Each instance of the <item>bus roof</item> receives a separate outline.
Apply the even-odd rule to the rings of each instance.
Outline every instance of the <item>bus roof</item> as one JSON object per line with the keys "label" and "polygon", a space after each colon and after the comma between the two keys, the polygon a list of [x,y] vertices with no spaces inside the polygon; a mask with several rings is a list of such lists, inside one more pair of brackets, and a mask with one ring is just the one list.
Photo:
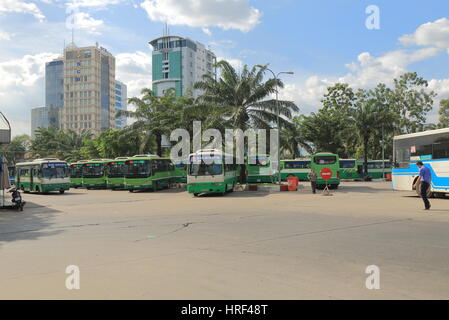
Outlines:
{"label": "bus roof", "polygon": [[93,159],[89,160],[85,162],[81,163],[83,164],[98,163],[106,163],[112,160],[110,159]]}
{"label": "bus roof", "polygon": [[16,164],[16,166],[22,166],[39,164],[46,163],[67,163],[67,162],[60,160],[56,158],[44,158],[42,159],[36,159],[31,161],[21,162]]}
{"label": "bus roof", "polygon": [[201,155],[207,154],[208,155],[212,154],[216,155],[220,155],[224,156],[233,157],[232,155],[224,153],[222,150],[216,149],[201,149],[196,152],[189,155],[189,157],[190,159],[190,156]]}
{"label": "bus roof", "polygon": [[311,159],[309,158],[298,158],[294,159],[285,159],[280,161],[286,162],[290,162],[305,161],[309,161],[310,163]]}
{"label": "bus roof", "polygon": [[449,133],[449,128],[445,128],[441,129],[429,130],[415,133],[400,135],[394,137],[394,140],[398,140],[403,139],[418,137],[444,133]]}
{"label": "bus roof", "polygon": [[319,152],[321,153],[317,153],[311,156],[318,156],[329,155],[333,155],[338,156],[337,154],[330,152]]}

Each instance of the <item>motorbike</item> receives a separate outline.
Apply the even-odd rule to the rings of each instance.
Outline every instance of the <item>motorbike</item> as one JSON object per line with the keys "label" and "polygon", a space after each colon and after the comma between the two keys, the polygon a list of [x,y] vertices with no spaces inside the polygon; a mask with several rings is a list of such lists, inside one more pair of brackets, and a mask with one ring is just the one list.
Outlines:
{"label": "motorbike", "polygon": [[12,198],[13,208],[19,210],[19,211],[23,211],[23,208],[26,203],[26,202],[22,200],[22,195],[21,197],[20,191],[15,188],[11,188],[8,192],[12,194]]}

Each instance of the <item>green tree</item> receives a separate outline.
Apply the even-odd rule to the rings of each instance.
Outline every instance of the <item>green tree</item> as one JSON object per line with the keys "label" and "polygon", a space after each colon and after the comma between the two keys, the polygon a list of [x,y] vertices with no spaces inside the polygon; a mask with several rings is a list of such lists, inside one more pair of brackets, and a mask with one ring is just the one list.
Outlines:
{"label": "green tree", "polygon": [[179,123],[179,118],[175,117],[179,114],[181,103],[193,100],[189,98],[177,98],[174,90],[169,90],[162,96],[156,96],[151,89],[146,88],[141,91],[143,97],[139,98],[136,97],[129,99],[129,103],[135,106],[135,111],[118,111],[117,116],[125,116],[136,120],[128,128],[133,131],[138,132],[144,135],[143,145],[148,145],[152,138],[156,144],[156,153],[161,157],[163,152],[162,147],[162,135],[170,136],[170,133],[174,126]]}
{"label": "green tree", "polygon": [[[264,82],[264,73],[266,72],[267,66],[260,68],[256,66],[249,68],[246,64],[243,68],[242,72],[238,73],[227,61],[220,61],[216,65],[220,71],[220,77],[217,79],[209,75],[205,75],[202,80],[194,85],[194,88],[202,90],[202,94],[198,100],[199,104],[208,115],[207,117],[209,124],[215,124],[219,125],[223,128],[238,129],[245,131],[250,128],[265,129],[270,129],[277,121],[277,116],[279,111],[280,127],[286,127],[292,117],[292,113],[300,110],[293,102],[281,100],[277,102],[273,99],[268,98],[279,88],[283,88],[283,84],[281,80],[277,79],[269,79]],[[242,174],[240,180],[244,182],[244,164],[241,168]]]}
{"label": "green tree", "polygon": [[79,160],[81,156],[80,153],[80,149],[84,145],[86,140],[90,140],[92,137],[91,131],[83,130],[79,133],[72,130],[65,131],[52,127],[47,128],[38,128],[36,131],[36,136],[31,143],[30,150],[33,156],[38,157],[55,157],[62,160],[73,161]]}
{"label": "green tree", "polygon": [[440,101],[439,116],[439,120],[438,127],[441,128],[445,128],[449,127],[449,99],[444,99]]}
{"label": "green tree", "polygon": [[435,92],[432,91],[428,92],[428,82],[414,72],[402,74],[399,79],[394,79],[394,87],[388,94],[390,107],[393,108],[395,115],[395,123],[394,134],[412,133],[423,130],[426,120],[427,113],[432,110],[433,104],[433,100],[436,96]]}
{"label": "green tree", "polygon": [[0,149],[0,153],[4,155],[10,164],[15,164],[19,161],[24,159],[27,152],[30,146],[31,139],[28,135],[24,134],[25,135],[20,135],[16,136],[12,139],[10,144],[4,146]]}

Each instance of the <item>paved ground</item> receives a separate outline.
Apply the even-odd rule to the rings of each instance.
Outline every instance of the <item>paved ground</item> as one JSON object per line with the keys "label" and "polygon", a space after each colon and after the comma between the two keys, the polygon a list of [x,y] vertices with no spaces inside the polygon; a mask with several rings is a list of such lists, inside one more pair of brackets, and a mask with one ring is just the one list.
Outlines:
{"label": "paved ground", "polygon": [[[432,199],[432,212],[421,211],[422,203],[411,193],[392,192],[388,183],[380,182],[345,183],[331,198],[309,194],[308,188],[296,193],[290,192],[272,194],[241,192],[219,197],[193,197],[184,192],[169,190],[156,193],[131,193],[120,191],[96,191],[74,190],[64,195],[23,195],[28,204],[24,213],[0,211],[0,298],[142,299],[351,299],[385,299],[449,298],[449,199]],[[80,267],[81,289],[68,291],[65,287],[67,265],[76,265]],[[368,290],[365,286],[367,265],[377,265],[380,269],[380,290]]]}

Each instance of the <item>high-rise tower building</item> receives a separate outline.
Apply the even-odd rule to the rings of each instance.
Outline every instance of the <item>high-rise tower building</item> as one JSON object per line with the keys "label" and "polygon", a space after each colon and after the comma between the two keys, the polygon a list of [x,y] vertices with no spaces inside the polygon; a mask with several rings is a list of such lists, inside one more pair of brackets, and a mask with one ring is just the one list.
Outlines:
{"label": "high-rise tower building", "polygon": [[60,109],[59,116],[60,128],[78,131],[85,129],[91,131],[94,135],[98,135],[101,131],[115,128],[115,57],[105,49],[97,45],[88,47],[77,47],[72,44],[64,49],[64,107]]}
{"label": "high-rise tower building", "polygon": [[[127,87],[123,82],[116,80],[115,87],[115,110],[117,113],[120,109],[126,111],[127,109]],[[117,117],[116,115],[116,119],[115,124],[116,129],[123,129],[127,124],[127,118],[124,116]]]}
{"label": "high-rise tower building", "polygon": [[183,37],[166,35],[162,37],[155,39],[150,42],[153,48],[152,59],[152,76],[153,92],[157,95],[162,95],[170,88],[175,88],[177,96],[184,96],[190,93],[193,97],[197,97],[201,93],[197,90],[193,90],[193,86],[196,82],[201,80],[203,75],[208,74],[215,77],[216,71],[214,65],[216,61],[216,57],[214,53],[206,48],[203,44]]}

